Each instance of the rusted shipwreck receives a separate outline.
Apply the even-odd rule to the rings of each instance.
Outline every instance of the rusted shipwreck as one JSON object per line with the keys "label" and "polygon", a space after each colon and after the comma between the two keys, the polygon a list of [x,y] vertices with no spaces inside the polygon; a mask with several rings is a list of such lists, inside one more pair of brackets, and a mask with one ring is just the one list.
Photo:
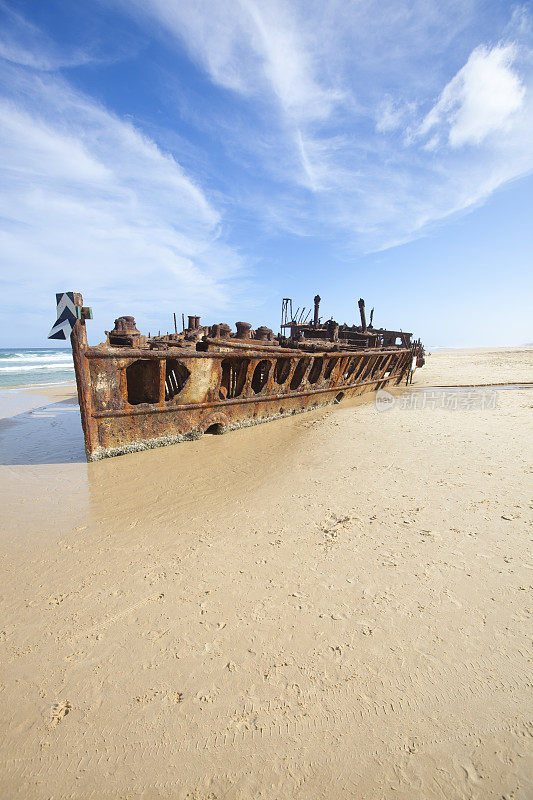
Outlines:
{"label": "rusted shipwreck", "polygon": [[104,344],[88,347],[85,320],[92,317],[80,294],[69,292],[57,296],[58,318],[49,338],[65,338],[70,331],[86,454],[89,461],[197,438],[206,432],[220,433],[286,416],[409,380],[416,366],[423,366],[424,352],[420,340],[412,341],[412,333],[373,328],[373,312],[367,325],[363,299],[359,301],[361,325],[340,325],[332,319],[323,322],[319,317],[320,296],[314,297],[314,312],[293,311],[291,299],[283,299],[280,334],[276,335],[264,325],[253,331],[249,323],[237,321],[235,333],[226,323],[202,326],[199,317],[190,315],[179,333],[174,314],[174,333],[142,336],[131,316],[118,317]]}

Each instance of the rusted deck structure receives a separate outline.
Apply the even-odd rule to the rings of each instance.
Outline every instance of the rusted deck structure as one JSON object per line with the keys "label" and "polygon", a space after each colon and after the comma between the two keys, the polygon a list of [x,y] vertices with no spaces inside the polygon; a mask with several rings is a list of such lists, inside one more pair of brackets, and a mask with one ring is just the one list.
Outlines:
{"label": "rusted deck structure", "polygon": [[51,338],[64,338],[65,303],[74,307],[69,323],[86,451],[88,461],[197,438],[207,431],[218,433],[275,419],[409,380],[415,366],[423,365],[423,348],[419,341],[413,342],[411,333],[372,328],[372,314],[367,326],[363,300],[358,301],[362,325],[340,325],[331,319],[322,324],[319,315],[320,296],[315,296],[313,320],[306,322],[305,311],[293,313],[291,300],[283,300],[281,331],[275,338],[271,329],[262,326],[253,332],[249,323],[237,322],[235,333],[224,323],[202,327],[198,316],[190,316],[179,333],[174,315],[175,333],[150,337],[139,334],[133,317],[118,317],[104,344],[88,347],[84,321],[91,316],[78,293],[58,295],[58,321],[52,330]]}

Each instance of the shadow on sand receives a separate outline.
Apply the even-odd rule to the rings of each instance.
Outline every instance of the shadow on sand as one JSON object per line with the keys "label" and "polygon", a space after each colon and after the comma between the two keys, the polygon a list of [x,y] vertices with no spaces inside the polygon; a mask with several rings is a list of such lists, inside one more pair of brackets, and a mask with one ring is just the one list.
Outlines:
{"label": "shadow on sand", "polygon": [[42,406],[6,419],[0,419],[0,465],[26,465],[76,463],[85,462],[84,443],[77,398],[70,398]]}

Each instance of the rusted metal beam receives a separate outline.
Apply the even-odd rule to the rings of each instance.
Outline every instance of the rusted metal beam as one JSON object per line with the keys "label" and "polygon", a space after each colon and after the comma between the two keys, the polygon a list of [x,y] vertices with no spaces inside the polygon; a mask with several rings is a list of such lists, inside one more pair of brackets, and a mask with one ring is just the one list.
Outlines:
{"label": "rusted metal beam", "polygon": [[[86,356],[88,345],[85,321],[84,317],[76,320],[70,335],[80,411],[85,443],[85,449],[87,456],[92,452],[97,443],[97,432],[94,419],[90,389],[90,379],[89,368]],[[83,308],[83,296],[79,293],[74,293],[74,302],[77,308]]]}
{"label": "rusted metal beam", "polygon": [[321,299],[321,297],[317,294],[314,298],[314,311],[313,326],[315,329],[318,328],[319,312],[319,307]]}
{"label": "rusted metal beam", "polygon": [[361,320],[361,325],[363,332],[367,332],[367,326],[365,312],[365,303],[363,298],[361,298],[358,302]]}
{"label": "rusted metal beam", "polygon": [[[89,348],[86,354],[87,358],[102,359],[139,359],[157,359],[173,357],[179,357],[183,359],[193,358],[198,359],[222,359],[229,356],[228,352],[185,350],[174,352],[174,350],[130,350],[126,351],[117,349],[101,350],[97,348]],[[244,356],[249,355],[256,357],[259,350],[269,357],[294,357],[294,355],[313,357],[325,354],[329,357],[344,355],[342,351],[333,350],[312,352],[293,348],[275,348],[259,345],[247,339],[245,349],[227,340],[216,340],[222,345],[235,348]],[[366,348],[350,351],[350,356],[365,355],[376,353],[384,354],[389,353],[399,354],[400,349],[394,349]]]}

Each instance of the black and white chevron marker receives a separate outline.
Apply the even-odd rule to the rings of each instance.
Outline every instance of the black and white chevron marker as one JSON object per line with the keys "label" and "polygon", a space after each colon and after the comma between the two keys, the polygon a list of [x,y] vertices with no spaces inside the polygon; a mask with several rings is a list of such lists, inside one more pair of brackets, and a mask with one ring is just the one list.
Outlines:
{"label": "black and white chevron marker", "polygon": [[78,318],[76,308],[74,301],[74,292],[56,293],[57,307],[57,319],[48,336],[49,339],[67,339],[67,334],[69,335]]}

